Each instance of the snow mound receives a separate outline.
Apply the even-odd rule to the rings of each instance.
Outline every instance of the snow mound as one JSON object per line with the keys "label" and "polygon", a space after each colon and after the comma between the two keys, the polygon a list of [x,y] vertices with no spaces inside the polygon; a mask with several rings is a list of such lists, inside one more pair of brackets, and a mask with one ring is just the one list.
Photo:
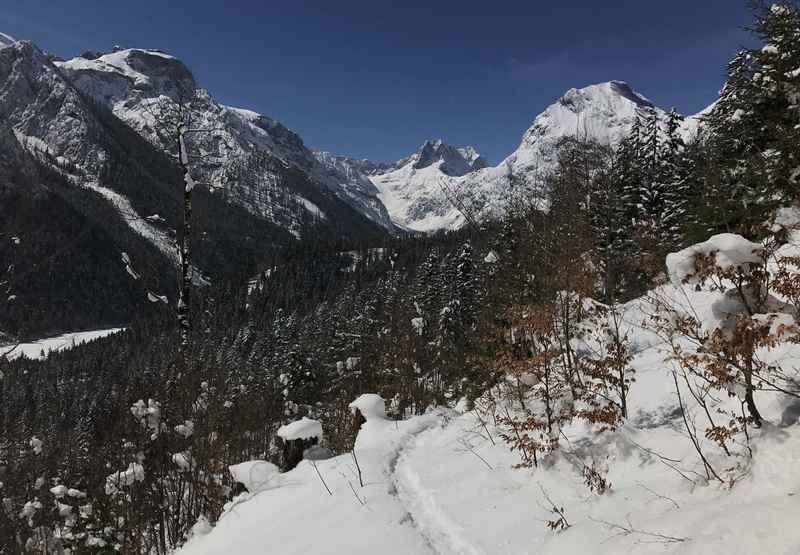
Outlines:
{"label": "snow mound", "polygon": [[356,410],[360,411],[367,421],[378,420],[387,420],[385,409],[385,400],[376,394],[362,394],[348,406],[354,414]]}
{"label": "snow mound", "polygon": [[671,280],[677,286],[694,276],[697,255],[712,256],[717,267],[723,271],[752,264],[763,264],[763,246],[748,240],[739,235],[728,233],[723,233],[711,237],[707,241],[690,246],[676,253],[669,254],[666,259],[666,263]]}
{"label": "snow mound", "polygon": [[[387,420],[370,422],[379,429],[367,446],[364,441],[365,430],[359,432],[356,451],[364,486],[360,485],[351,453],[313,462],[305,460],[289,472],[271,474],[268,485],[255,495],[241,496],[228,504],[212,530],[205,529],[177,552],[181,555],[215,555],[222,553],[252,555],[272,550],[283,555],[374,555],[378,552],[394,555],[433,554],[424,539],[415,528],[395,491],[392,472],[393,464],[404,450],[412,445],[414,438],[428,430],[437,428],[443,419],[441,414],[431,413],[396,422]],[[244,465],[253,465],[256,470],[261,461],[252,461]],[[327,492],[319,477],[324,479],[331,493]]]}
{"label": "snow mound", "polygon": [[303,416],[300,420],[282,426],[277,430],[277,435],[285,441],[291,441],[301,439],[322,438],[323,435],[322,426],[319,421],[310,419]]}
{"label": "snow mound", "polygon": [[234,480],[244,485],[249,492],[253,493],[263,490],[267,486],[271,479],[280,472],[279,468],[275,465],[269,462],[261,460],[253,460],[233,465],[229,467],[229,471]]}

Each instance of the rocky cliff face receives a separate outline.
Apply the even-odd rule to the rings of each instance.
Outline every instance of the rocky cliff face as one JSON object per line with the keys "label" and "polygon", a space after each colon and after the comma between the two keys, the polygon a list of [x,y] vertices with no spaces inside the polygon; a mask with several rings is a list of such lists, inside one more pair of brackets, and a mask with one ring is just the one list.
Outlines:
{"label": "rocky cliff face", "polygon": [[[20,236],[22,246],[15,251],[0,247],[3,268],[13,262],[17,268],[38,268],[20,284],[13,310],[0,311],[0,328],[15,334],[56,332],[74,328],[122,324],[149,305],[148,292],[170,296],[174,290],[176,253],[175,239],[180,203],[180,176],[148,118],[147,102],[164,98],[174,102],[180,89],[196,85],[190,71],[175,58],[156,51],[120,50],[67,62],[57,61],[31,43],[2,35],[0,42],[0,156],[3,232]],[[329,172],[303,145],[301,138],[270,118],[220,105],[201,89],[198,118],[203,124],[221,128],[221,140],[234,144],[227,160],[207,166],[209,179],[225,185],[216,191],[196,190],[194,236],[197,272],[212,281],[255,270],[260,260],[315,228],[329,236],[381,234],[381,205],[366,193],[360,209]],[[362,214],[368,208],[376,212],[375,220]],[[19,322],[28,322],[29,330],[16,327]],[[393,228],[384,210],[383,224]]]}
{"label": "rocky cliff face", "polygon": [[[375,198],[375,191],[367,183],[341,172],[339,167],[326,165],[309,150],[298,135],[271,118],[249,110],[221,105],[209,92],[199,88],[192,74],[181,61],[160,51],[137,49],[119,49],[108,54],[83,56],[57,64],[71,82],[84,93],[109,109],[159,149],[170,149],[157,135],[153,113],[155,104],[180,102],[181,94],[197,91],[192,107],[199,126],[215,130],[217,145],[224,145],[216,161],[205,168],[204,179],[217,186],[226,199],[256,215],[298,233],[308,220],[324,220],[333,216],[319,201],[320,196],[351,207],[361,216],[391,232],[394,228],[384,208]],[[292,187],[285,175],[290,167],[305,174],[308,180],[305,187]],[[340,205],[335,212],[338,219],[343,215]]]}

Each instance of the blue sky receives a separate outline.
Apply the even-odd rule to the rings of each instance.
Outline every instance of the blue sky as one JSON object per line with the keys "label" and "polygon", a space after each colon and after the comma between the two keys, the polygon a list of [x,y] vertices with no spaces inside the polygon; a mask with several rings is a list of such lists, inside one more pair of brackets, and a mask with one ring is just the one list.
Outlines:
{"label": "blue sky", "polygon": [[477,2],[467,0],[345,1],[236,1],[128,0],[124,2],[88,0],[6,0],[0,3],[0,31],[30,40],[65,58],[89,49],[107,50],[116,44],[165,50],[183,59],[204,86],[222,102],[252,109],[273,117],[299,133],[309,146],[376,160],[394,160],[409,154],[426,138],[440,137],[457,146],[471,144],[496,163],[513,151],[534,117],[569,88],[614,79],[624,80],[659,105],[694,114],[712,101],[723,82],[725,64],[749,36],[740,29],[751,20],[745,0],[544,0]]}

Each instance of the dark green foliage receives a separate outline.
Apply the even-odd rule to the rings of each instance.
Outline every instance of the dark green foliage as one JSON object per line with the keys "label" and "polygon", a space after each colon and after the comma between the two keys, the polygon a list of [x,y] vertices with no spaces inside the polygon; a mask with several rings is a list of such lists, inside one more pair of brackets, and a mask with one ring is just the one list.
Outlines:
{"label": "dark green foliage", "polygon": [[795,200],[800,182],[800,110],[800,69],[800,11],[794,2],[780,2],[770,6],[758,4],[752,32],[760,42],[759,48],[741,50],[729,64],[727,80],[718,102],[707,118],[709,133],[705,140],[714,160],[714,170],[703,176],[702,184],[708,199],[698,217],[713,229],[737,230],[750,234],[765,220],[769,211],[782,204]]}

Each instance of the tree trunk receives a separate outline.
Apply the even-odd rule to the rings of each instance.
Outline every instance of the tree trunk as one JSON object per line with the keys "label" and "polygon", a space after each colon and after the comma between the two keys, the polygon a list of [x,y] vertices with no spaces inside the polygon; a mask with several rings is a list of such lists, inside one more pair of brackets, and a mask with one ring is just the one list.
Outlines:
{"label": "tree trunk", "polygon": [[182,227],[179,237],[178,249],[180,270],[179,291],[179,297],[177,307],[177,316],[180,332],[180,347],[182,352],[188,346],[190,327],[190,315],[189,308],[191,288],[192,284],[191,249],[192,194],[194,183],[190,172],[189,159],[183,131],[179,133],[180,162],[183,178],[182,196],[183,200],[183,214],[181,223]]}

